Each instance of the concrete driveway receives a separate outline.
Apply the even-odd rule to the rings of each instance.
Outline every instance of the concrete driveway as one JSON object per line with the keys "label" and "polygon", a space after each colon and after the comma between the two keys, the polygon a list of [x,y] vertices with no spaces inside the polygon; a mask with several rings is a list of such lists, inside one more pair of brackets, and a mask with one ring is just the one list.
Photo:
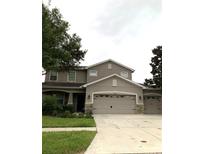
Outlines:
{"label": "concrete driveway", "polygon": [[85,153],[86,154],[100,154],[123,153],[156,153],[161,152],[161,115],[128,115],[122,114],[118,115],[114,114],[113,115],[109,114],[96,114],[94,116],[97,126],[97,134]]}

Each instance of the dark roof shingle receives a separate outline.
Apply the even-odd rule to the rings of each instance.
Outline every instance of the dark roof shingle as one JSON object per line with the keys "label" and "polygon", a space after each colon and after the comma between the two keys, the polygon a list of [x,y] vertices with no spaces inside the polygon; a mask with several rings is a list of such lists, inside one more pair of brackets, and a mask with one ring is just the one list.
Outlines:
{"label": "dark roof shingle", "polygon": [[44,86],[51,86],[64,87],[79,87],[84,84],[86,83],[75,83],[61,82],[45,82],[41,84]]}

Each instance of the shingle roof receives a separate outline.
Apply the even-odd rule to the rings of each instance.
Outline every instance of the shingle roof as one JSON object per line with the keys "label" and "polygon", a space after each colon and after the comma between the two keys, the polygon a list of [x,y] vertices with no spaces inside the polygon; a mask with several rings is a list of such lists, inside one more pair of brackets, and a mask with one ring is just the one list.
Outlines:
{"label": "shingle roof", "polygon": [[[73,67],[68,67],[67,69],[66,67],[59,67],[59,70],[63,71],[63,70],[68,70],[70,68],[70,69],[75,69],[75,70],[87,70],[87,66],[73,66]],[[51,68],[48,70],[49,71],[49,70],[56,70],[55,68],[53,69]],[[57,70],[58,70],[58,69]]]}
{"label": "shingle roof", "polygon": [[146,88],[146,87],[135,82],[131,80],[125,78],[117,74],[114,74],[107,76],[103,78],[99,79],[89,83],[84,84],[82,87],[86,87],[90,85],[94,84],[107,79],[111,77],[116,76],[126,81],[138,86],[142,88]]}
{"label": "shingle roof", "polygon": [[60,87],[67,87],[67,88],[71,87],[71,88],[75,87],[80,88],[81,84],[82,85],[86,83],[75,83],[61,82],[45,82],[41,84],[44,86],[48,86],[55,87],[53,86]]}
{"label": "shingle roof", "polygon": [[90,68],[104,63],[109,62],[110,62],[110,61],[119,65],[132,71],[133,73],[135,70],[118,62],[113,60],[114,59],[108,59],[103,61],[102,61],[92,65],[91,65],[86,68]]}

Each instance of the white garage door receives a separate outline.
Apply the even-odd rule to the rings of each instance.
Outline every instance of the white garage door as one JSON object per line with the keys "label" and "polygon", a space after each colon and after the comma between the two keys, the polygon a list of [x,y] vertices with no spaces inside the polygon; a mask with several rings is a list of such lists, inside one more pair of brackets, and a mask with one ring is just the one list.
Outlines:
{"label": "white garage door", "polygon": [[93,113],[96,114],[132,114],[136,113],[136,96],[130,95],[113,95],[107,94],[109,95],[103,94],[98,94],[94,95]]}

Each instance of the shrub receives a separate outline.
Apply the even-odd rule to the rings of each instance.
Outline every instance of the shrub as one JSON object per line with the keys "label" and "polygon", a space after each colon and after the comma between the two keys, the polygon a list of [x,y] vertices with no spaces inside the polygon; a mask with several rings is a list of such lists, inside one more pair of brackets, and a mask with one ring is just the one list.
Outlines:
{"label": "shrub", "polygon": [[63,107],[63,111],[70,111],[68,112],[72,113],[74,112],[74,108],[73,105],[64,105]]}
{"label": "shrub", "polygon": [[58,116],[58,112],[59,111],[56,110],[52,111],[52,116]]}
{"label": "shrub", "polygon": [[89,110],[85,112],[87,113],[85,114],[92,115],[92,111],[90,110]]}
{"label": "shrub", "polygon": [[84,116],[84,113],[80,112],[79,113],[78,117],[81,118],[85,117]]}
{"label": "shrub", "polygon": [[72,113],[71,115],[70,111],[66,111],[61,113],[60,114],[59,116],[63,118],[68,118],[72,117]]}
{"label": "shrub", "polygon": [[61,111],[56,113],[55,111],[53,115],[52,113],[53,116],[64,118],[93,118],[91,114],[84,113],[80,112],[76,112],[72,113],[69,111]]}
{"label": "shrub", "polygon": [[80,115],[79,114],[78,112],[74,112],[73,114],[72,112],[72,116],[76,118]]}
{"label": "shrub", "polygon": [[56,97],[47,95],[45,95],[44,97],[43,95],[42,107],[43,115],[49,115],[56,114],[59,109],[60,111],[60,107],[58,103],[57,102]]}
{"label": "shrub", "polygon": [[91,113],[85,113],[84,116],[86,118],[93,118]]}
{"label": "shrub", "polygon": [[72,113],[72,117],[75,118],[93,118],[91,114],[79,112],[74,112],[76,113]]}
{"label": "shrub", "polygon": [[80,112],[76,112],[72,114],[73,117],[78,118],[83,118],[84,117],[84,113]]}

